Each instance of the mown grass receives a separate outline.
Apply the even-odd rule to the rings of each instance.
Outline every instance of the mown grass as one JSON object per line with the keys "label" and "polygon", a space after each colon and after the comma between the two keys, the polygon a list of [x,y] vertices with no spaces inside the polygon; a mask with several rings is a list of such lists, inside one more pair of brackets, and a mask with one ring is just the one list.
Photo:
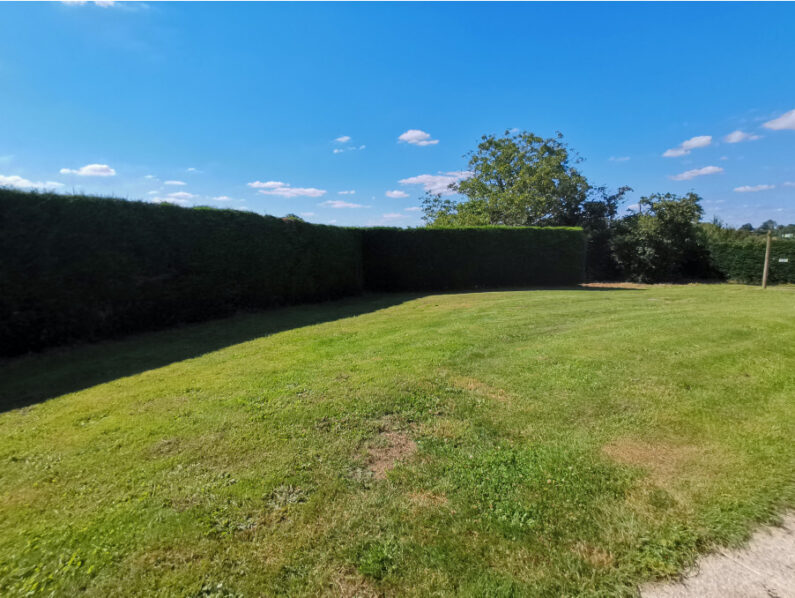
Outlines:
{"label": "mown grass", "polygon": [[[0,365],[0,394],[6,411],[0,415],[0,595],[175,596],[342,595],[633,596],[640,581],[673,574],[716,543],[739,543],[752,526],[795,504],[795,452],[795,287],[761,289],[734,285],[692,285],[606,290],[550,290],[377,297],[250,315],[10,361]],[[386,460],[395,462],[383,473],[371,471]]]}

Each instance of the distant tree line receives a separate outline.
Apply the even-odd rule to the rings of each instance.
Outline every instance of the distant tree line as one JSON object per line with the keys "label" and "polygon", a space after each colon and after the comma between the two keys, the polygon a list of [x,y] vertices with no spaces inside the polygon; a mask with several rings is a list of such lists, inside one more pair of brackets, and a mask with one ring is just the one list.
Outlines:
{"label": "distant tree line", "polygon": [[733,229],[717,221],[707,225],[701,222],[703,211],[700,197],[693,192],[682,196],[669,193],[657,193],[642,197],[631,212],[619,217],[619,208],[631,188],[624,185],[612,193],[604,186],[592,185],[577,167],[582,158],[564,142],[561,134],[546,139],[529,132],[506,132],[502,137],[484,135],[476,149],[467,154],[470,176],[449,186],[450,194],[427,192],[423,199],[424,220],[429,227],[453,227],[483,225],[532,226],[580,226],[586,231],[588,246],[586,270],[589,279],[626,279],[647,282],[656,282],[719,277],[710,260],[708,245],[711,239],[725,240],[763,234],[769,230],[784,237],[795,232],[795,225],[781,226],[770,219],[757,228],[749,224]]}

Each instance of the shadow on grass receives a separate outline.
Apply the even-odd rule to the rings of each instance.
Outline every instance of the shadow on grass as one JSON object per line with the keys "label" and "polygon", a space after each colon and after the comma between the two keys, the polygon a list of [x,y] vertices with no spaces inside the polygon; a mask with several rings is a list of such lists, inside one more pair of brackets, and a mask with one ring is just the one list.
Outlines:
{"label": "shadow on grass", "polygon": [[445,293],[401,293],[370,295],[323,303],[302,305],[244,314],[106,341],[56,348],[40,353],[0,361],[0,413],[30,405],[117,379],[164,366],[275,333],[370,313],[432,294],[455,294],[544,290],[587,291],[630,290],[625,288],[596,287],[528,288],[526,289],[478,289]]}

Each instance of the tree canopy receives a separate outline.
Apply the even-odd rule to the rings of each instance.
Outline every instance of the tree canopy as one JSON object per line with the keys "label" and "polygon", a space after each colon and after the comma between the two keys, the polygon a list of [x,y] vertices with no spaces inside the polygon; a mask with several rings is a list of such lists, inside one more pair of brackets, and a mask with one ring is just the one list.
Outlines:
{"label": "tree canopy", "polygon": [[615,196],[608,196],[604,187],[593,187],[576,166],[582,159],[563,142],[562,134],[545,139],[528,132],[511,133],[507,130],[504,136],[484,135],[475,150],[467,154],[469,177],[451,185],[450,190],[465,197],[460,201],[440,194],[427,193],[423,203],[425,221],[433,226],[490,225],[526,226],[569,226],[584,225],[591,218],[615,218],[618,202],[628,188],[621,190]]}

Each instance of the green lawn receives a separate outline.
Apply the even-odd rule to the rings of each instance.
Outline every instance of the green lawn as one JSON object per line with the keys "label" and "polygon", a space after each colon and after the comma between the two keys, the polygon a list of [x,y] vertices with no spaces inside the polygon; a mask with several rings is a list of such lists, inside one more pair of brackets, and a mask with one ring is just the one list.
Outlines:
{"label": "green lawn", "polygon": [[633,595],[640,581],[673,574],[716,543],[739,543],[752,527],[795,505],[795,287],[756,288],[736,285],[690,285],[629,289],[549,290],[373,297],[254,314],[0,363],[0,595],[177,596],[335,595],[592,596]]}

